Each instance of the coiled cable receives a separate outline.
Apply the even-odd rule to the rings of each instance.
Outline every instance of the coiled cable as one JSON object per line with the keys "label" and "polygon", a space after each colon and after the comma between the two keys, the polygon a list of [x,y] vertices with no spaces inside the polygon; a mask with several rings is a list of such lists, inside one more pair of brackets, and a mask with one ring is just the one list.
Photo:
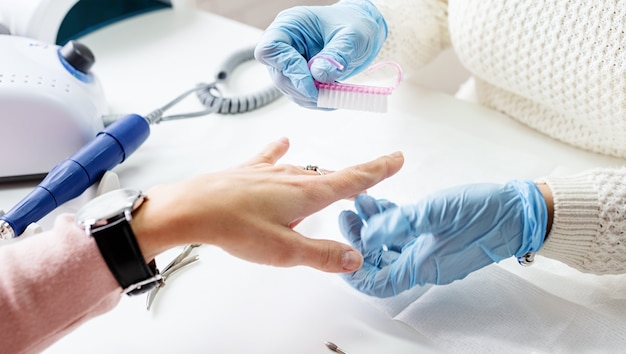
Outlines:
{"label": "coiled cable", "polygon": [[[205,85],[197,90],[196,94],[200,101],[208,110],[222,114],[235,114],[248,112],[264,106],[272,102],[282,95],[280,91],[273,85],[267,87],[251,94],[233,97],[222,97],[219,91],[212,85]],[[244,62],[254,60],[254,47],[243,49],[232,54],[222,65],[216,77],[216,84],[226,83],[235,69]]]}
{"label": "coiled cable", "polygon": [[[254,60],[254,46],[236,51],[223,62],[218,71],[216,77],[216,81],[209,83],[200,83],[195,87],[186,91],[160,108],[156,109],[145,116],[150,124],[157,124],[163,121],[167,121],[201,116],[213,113],[226,114],[231,114],[246,113],[264,106],[278,99],[282,94],[273,84],[266,87],[253,93],[239,96],[229,97],[224,97],[218,85],[225,85],[237,67],[247,61]],[[199,111],[165,116],[164,112],[177,104],[192,93],[196,93],[196,96],[205,108]],[[103,116],[104,125],[107,126],[123,115],[118,114]]]}

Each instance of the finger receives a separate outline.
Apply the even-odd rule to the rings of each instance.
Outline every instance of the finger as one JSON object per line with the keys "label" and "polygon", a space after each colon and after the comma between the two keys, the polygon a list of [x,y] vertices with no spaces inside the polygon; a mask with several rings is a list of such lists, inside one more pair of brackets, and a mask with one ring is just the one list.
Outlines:
{"label": "finger", "polygon": [[306,28],[306,24],[311,24],[311,11],[305,7],[293,7],[293,8],[280,12],[262,34],[258,41],[255,50],[255,58],[262,63],[268,65],[272,65],[276,59],[276,54],[287,53],[292,57],[301,56],[306,60],[310,59],[309,53],[316,53],[320,51],[324,44],[322,34],[319,29]]}
{"label": "finger", "polygon": [[399,251],[396,251],[389,249],[382,253],[380,264],[378,265],[380,268],[384,268],[397,261],[401,254]]}
{"label": "finger", "polygon": [[[307,61],[299,51],[292,47],[290,38],[280,30],[276,29],[274,30],[268,30],[262,35],[261,40],[255,49],[255,58],[261,63],[267,66],[271,78],[277,88],[284,94],[297,103],[316,106],[318,91],[315,85],[313,78],[309,69]],[[266,37],[271,39],[264,40]]]}
{"label": "finger", "polygon": [[321,61],[311,66],[311,71],[316,79],[323,82],[329,82],[348,78],[364,70],[374,59],[375,55],[370,54],[376,50],[376,34],[369,35],[347,29],[337,32],[319,53],[318,56],[330,58],[340,65],[341,70],[337,70],[337,66]]}
{"label": "finger", "polygon": [[298,234],[297,240],[293,250],[289,250],[288,254],[282,255],[290,262],[289,266],[302,265],[311,267],[326,272],[339,273],[352,272],[360,268],[363,263],[363,257],[356,249],[346,244],[331,240],[309,239]]}
{"label": "finger", "polygon": [[271,143],[265,146],[262,151],[258,153],[246,162],[243,166],[251,166],[264,163],[269,164],[274,164],[289,150],[290,143],[288,138],[283,137],[278,140]]}
{"label": "finger", "polygon": [[345,281],[353,287],[361,292],[371,296],[374,296],[383,298],[393,296],[400,292],[394,289],[394,279],[391,279],[389,275],[389,267],[381,269],[365,262],[360,269],[352,273],[340,274]]}
{"label": "finger", "polygon": [[295,74],[300,73],[310,75],[307,60],[297,49],[292,46],[293,41],[280,29],[268,29],[261,37],[260,41],[255,48],[254,55],[256,60],[264,65],[278,69],[280,71],[286,71]]}
{"label": "finger", "polygon": [[384,244],[376,248],[368,247],[364,247],[361,237],[361,233],[364,226],[364,223],[360,216],[351,211],[347,210],[340,213],[339,218],[339,223],[340,229],[345,238],[349,241],[351,245],[360,251],[363,256],[366,263],[372,264],[377,267],[382,267],[394,261],[398,257],[398,253],[388,250]]}
{"label": "finger", "polygon": [[[313,78],[319,82],[328,83],[337,81],[338,77],[342,75],[345,64],[345,59],[341,56],[336,55],[336,53],[320,53],[309,62],[310,66],[309,69]],[[338,59],[334,59],[335,55]]]}
{"label": "finger", "polygon": [[297,55],[302,55],[292,45],[294,41],[287,31],[288,27],[281,28],[281,21],[277,22],[280,18],[280,14],[275,20],[261,35],[255,47],[254,52],[255,60],[262,64],[273,67],[280,67],[277,65],[284,63],[284,56],[290,57],[294,57]]}
{"label": "finger", "polygon": [[354,203],[356,209],[359,216],[365,220],[368,220],[371,216],[380,212],[381,211],[378,206],[376,202],[375,198],[368,195],[363,194],[357,196]]}
{"label": "finger", "polygon": [[387,200],[381,199],[378,200],[368,195],[363,194],[356,197],[355,202],[355,207],[360,217],[367,221],[369,219],[374,215],[381,213],[389,209],[397,206],[393,203]]}
{"label": "finger", "polygon": [[318,90],[313,79],[309,73],[302,73],[301,69],[286,71],[279,68],[272,67],[268,67],[268,72],[271,79],[277,89],[290,100],[303,107],[308,108],[317,108]]}
{"label": "finger", "polygon": [[382,213],[372,216],[367,222],[367,226],[362,229],[361,236],[361,241],[367,253],[379,250],[384,248],[395,251],[401,251],[405,245],[415,240],[418,235],[414,231],[411,224],[399,208],[393,208]]}
{"label": "finger", "polygon": [[340,230],[343,236],[349,241],[351,245],[362,251],[361,246],[361,239],[360,235],[363,224],[362,220],[358,215],[351,211],[345,210],[340,213],[339,218],[339,224]]}
{"label": "finger", "polygon": [[329,204],[335,200],[353,196],[367,189],[398,172],[401,168],[404,162],[404,156],[399,151],[390,155],[380,157],[372,161],[340,170],[333,173],[321,176],[317,181],[323,181],[326,185],[330,187],[329,192],[324,196]]}
{"label": "finger", "polygon": [[370,245],[365,245],[363,242],[362,245],[359,249],[364,257],[364,262],[372,265],[376,267],[381,268],[385,267],[396,261],[402,253],[401,249],[395,250],[385,244],[380,245],[380,247],[374,248],[370,247]]}
{"label": "finger", "polygon": [[364,263],[360,269],[352,273],[341,275],[351,286],[368,295],[384,298],[397,295],[416,286],[422,286],[426,284],[436,284],[437,280],[437,268],[436,263],[432,259],[426,260],[418,266],[413,260],[414,255],[410,252],[404,252],[394,262],[390,263],[386,266],[379,268],[369,263]]}

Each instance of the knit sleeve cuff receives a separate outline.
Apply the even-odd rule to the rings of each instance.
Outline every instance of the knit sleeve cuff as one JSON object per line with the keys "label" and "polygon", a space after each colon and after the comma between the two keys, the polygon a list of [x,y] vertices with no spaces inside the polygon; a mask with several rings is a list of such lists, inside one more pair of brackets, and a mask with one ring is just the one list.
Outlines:
{"label": "knit sleeve cuff", "polygon": [[447,2],[439,0],[371,0],[384,17],[388,28],[388,37],[376,59],[375,62],[388,61],[394,61],[402,67],[405,78],[416,72],[431,61],[445,49],[450,46],[450,42],[448,29]]}
{"label": "knit sleeve cuff", "polygon": [[600,225],[600,210],[597,191],[588,175],[581,174],[576,176],[566,177],[547,177],[543,178],[552,191],[554,200],[554,217],[551,231],[538,254],[557,260],[582,271],[586,268],[589,252],[595,243]]}

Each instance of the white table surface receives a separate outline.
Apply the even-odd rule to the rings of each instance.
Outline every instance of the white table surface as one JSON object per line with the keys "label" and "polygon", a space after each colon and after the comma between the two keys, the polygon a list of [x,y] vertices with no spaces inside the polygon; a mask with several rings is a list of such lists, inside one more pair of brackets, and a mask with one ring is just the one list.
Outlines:
{"label": "white table surface", "polygon": [[[383,114],[348,111],[321,112],[298,107],[285,98],[252,113],[237,115],[213,115],[155,125],[147,142],[116,170],[122,185],[143,188],[205,172],[217,171],[245,161],[269,142],[287,135],[293,146],[281,162],[337,169],[401,149],[406,155],[405,167],[395,176],[371,189],[370,194],[400,203],[414,202],[427,193],[456,184],[478,182],[504,182],[513,178],[534,178],[549,174],[566,174],[591,167],[623,164],[623,161],[588,153],[554,141],[499,114],[434,90],[424,89],[406,82],[390,98],[390,112]],[[380,353],[423,353],[436,351],[439,335],[425,327],[418,331],[385,313],[385,301],[374,300],[353,291],[335,275],[318,272],[305,267],[275,268],[241,261],[210,245],[199,248],[200,261],[177,275],[159,295],[152,311],[145,311],[145,297],[124,298],[113,311],[92,320],[53,345],[47,353],[330,353],[323,343],[331,340],[351,354]],[[220,62],[235,50],[254,44],[262,31],[211,14],[177,9],[150,13],[110,25],[81,39],[96,54],[95,72],[102,82],[113,113],[148,113],[198,83],[211,81]],[[497,266],[560,300],[589,308],[600,299],[611,304],[606,311],[625,307],[624,277],[598,277],[581,274],[540,256],[535,267],[523,268],[507,261]],[[305,220],[297,229],[308,237],[342,239],[337,224],[338,211],[352,207],[349,201],[340,201]],[[245,92],[271,83],[265,69],[256,63],[249,63],[235,77],[229,90]],[[0,203],[10,206],[30,190],[31,184],[1,186]],[[89,198],[89,193],[61,207],[40,223],[47,229],[57,213],[74,210]],[[486,352],[501,347],[490,347],[489,317],[478,322]],[[187,111],[201,108],[192,96],[176,110]],[[550,348],[563,351],[572,345],[555,339]],[[158,257],[159,264],[167,263],[178,249]],[[621,323],[626,321],[623,311],[615,315]],[[514,343],[523,353],[525,343]],[[582,289],[587,296],[571,295]],[[458,285],[471,284],[471,276]],[[505,309],[508,300],[499,299]]]}

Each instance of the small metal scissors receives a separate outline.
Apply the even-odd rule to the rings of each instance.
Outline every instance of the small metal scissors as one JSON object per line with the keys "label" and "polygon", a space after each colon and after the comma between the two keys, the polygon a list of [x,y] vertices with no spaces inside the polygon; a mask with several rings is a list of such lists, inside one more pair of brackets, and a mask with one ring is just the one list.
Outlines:
{"label": "small metal scissors", "polygon": [[149,292],[146,301],[146,309],[149,311],[159,290],[165,285],[167,280],[170,275],[186,266],[195,262],[200,259],[198,255],[189,256],[194,248],[201,246],[200,244],[190,244],[184,247],[183,251],[166,266],[161,273],[162,278],[158,285]]}

